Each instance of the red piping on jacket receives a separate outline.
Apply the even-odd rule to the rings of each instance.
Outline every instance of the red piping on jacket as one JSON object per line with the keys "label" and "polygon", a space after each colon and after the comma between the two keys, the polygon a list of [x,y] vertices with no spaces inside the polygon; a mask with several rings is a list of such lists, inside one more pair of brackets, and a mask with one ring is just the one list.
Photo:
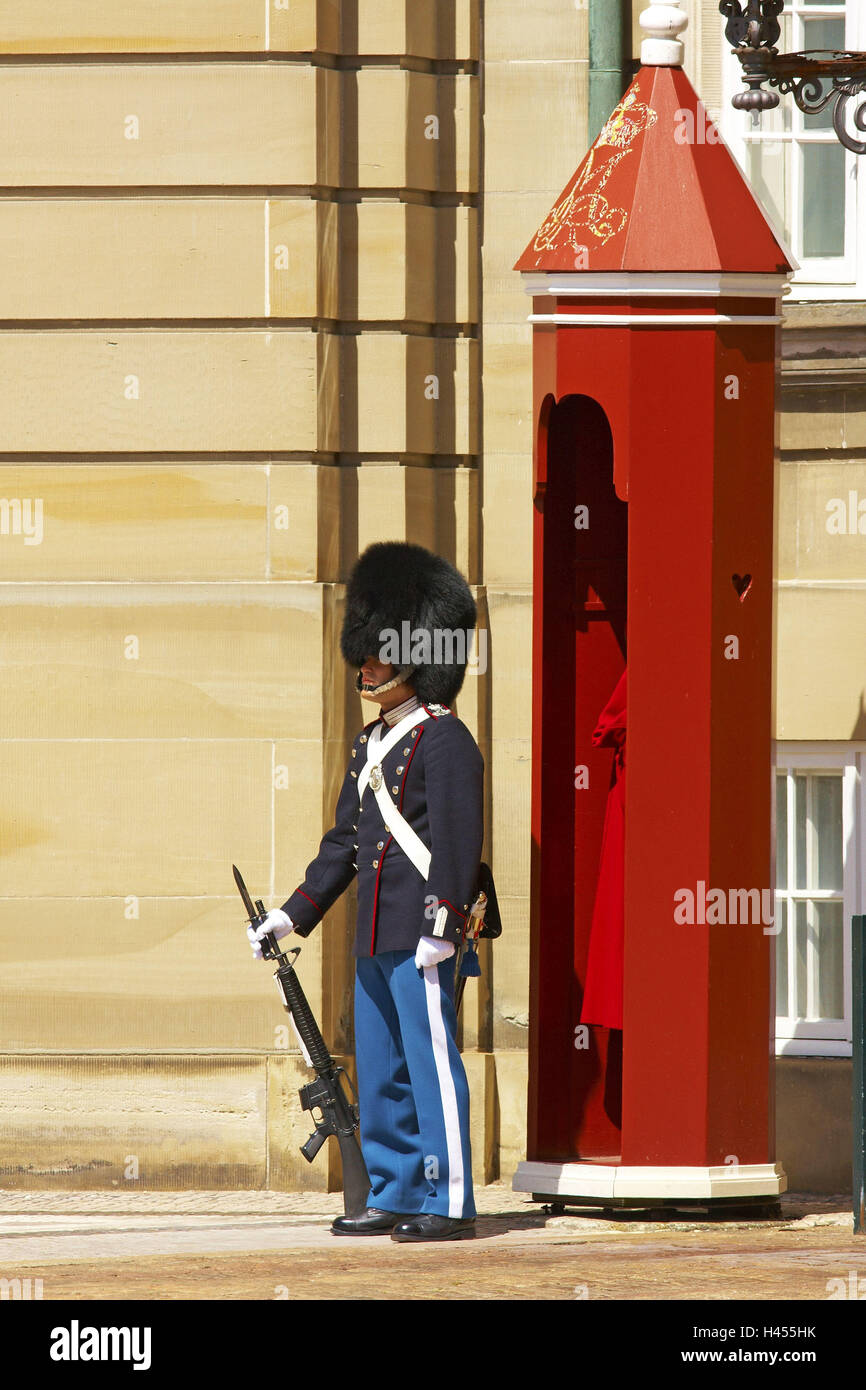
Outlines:
{"label": "red piping on jacket", "polygon": [[466,917],[466,914],[457,909],[449,900],[439,898],[438,901],[440,904],[444,904],[452,910],[465,921]]}
{"label": "red piping on jacket", "polygon": [[381,871],[387,849],[391,842],[390,837],[380,856],[377,872],[376,883],[374,893],[374,900],[372,912],[371,939],[370,955],[373,956],[375,953],[376,929],[377,925],[377,909],[379,885]]}

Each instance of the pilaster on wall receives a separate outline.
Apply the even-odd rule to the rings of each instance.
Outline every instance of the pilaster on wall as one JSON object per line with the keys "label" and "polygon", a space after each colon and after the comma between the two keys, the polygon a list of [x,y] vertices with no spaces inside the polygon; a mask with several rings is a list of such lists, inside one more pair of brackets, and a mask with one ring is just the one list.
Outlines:
{"label": "pilaster on wall", "polygon": [[[491,786],[490,845],[504,923],[503,940],[492,949],[490,1026],[500,1084],[519,1088],[503,1102],[510,1116],[520,1116],[521,1146],[525,1121],[525,1058],[528,1024],[532,552],[532,459],[533,449],[530,302],[512,266],[573,172],[587,148],[588,70],[588,10],[570,0],[547,0],[528,11],[515,0],[486,0],[483,24],[483,199],[482,348],[483,370],[482,443],[483,547],[491,678]],[[511,1162],[514,1133],[502,1127],[503,1169]],[[509,1072],[504,1059],[513,1058],[516,1064]]]}

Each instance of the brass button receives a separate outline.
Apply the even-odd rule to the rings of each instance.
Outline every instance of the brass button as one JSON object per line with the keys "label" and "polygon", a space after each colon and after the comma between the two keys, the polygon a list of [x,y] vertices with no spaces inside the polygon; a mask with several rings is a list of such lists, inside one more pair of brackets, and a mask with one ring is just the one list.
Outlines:
{"label": "brass button", "polygon": [[384,827],[385,832],[390,834],[390,831],[388,826],[386,824]]}
{"label": "brass button", "polygon": [[411,735],[413,738],[417,736],[418,732],[418,728],[411,730]]}
{"label": "brass button", "polygon": [[357,755],[357,751],[354,747],[351,751],[351,755],[354,759]]}
{"label": "brass button", "polygon": [[356,850],[360,849],[359,848],[359,845],[357,844],[353,844],[353,848]]}
{"label": "brass button", "polygon": [[395,784],[392,788],[392,793],[397,795],[399,791],[399,787]]}
{"label": "brass button", "polygon": [[411,753],[411,749],[410,747],[406,747],[403,751],[403,756],[407,756]]}
{"label": "brass button", "polygon": [[352,769],[351,774],[352,777],[357,779],[357,773],[353,770]]}
{"label": "brass button", "polygon": [[384,846],[384,842],[380,840],[377,844],[377,849],[381,850]]}
{"label": "brass button", "polygon": [[399,765],[396,769],[396,774],[399,775],[403,773],[404,769],[403,765]]}
{"label": "brass button", "polygon": [[379,864],[379,860],[375,860],[371,863],[374,868],[378,868]]}
{"label": "brass button", "polygon": [[359,741],[364,744],[367,740],[367,736],[366,734],[362,734]]}

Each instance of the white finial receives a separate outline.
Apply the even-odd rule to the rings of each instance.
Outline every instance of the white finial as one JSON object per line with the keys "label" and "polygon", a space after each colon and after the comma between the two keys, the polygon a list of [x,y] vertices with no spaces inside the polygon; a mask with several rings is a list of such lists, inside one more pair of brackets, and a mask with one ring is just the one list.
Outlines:
{"label": "white finial", "polygon": [[671,3],[654,3],[640,14],[640,24],[647,34],[641,45],[641,64],[647,66],[681,66],[684,59],[684,46],[677,36],[688,26],[688,18],[679,8],[680,0],[671,0]]}

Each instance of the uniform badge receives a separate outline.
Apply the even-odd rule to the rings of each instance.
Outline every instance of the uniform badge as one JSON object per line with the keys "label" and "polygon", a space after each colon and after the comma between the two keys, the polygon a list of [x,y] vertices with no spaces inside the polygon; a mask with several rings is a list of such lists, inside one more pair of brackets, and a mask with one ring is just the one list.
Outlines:
{"label": "uniform badge", "polygon": [[379,790],[383,782],[383,775],[381,765],[377,764],[370,770],[369,783],[374,792]]}

